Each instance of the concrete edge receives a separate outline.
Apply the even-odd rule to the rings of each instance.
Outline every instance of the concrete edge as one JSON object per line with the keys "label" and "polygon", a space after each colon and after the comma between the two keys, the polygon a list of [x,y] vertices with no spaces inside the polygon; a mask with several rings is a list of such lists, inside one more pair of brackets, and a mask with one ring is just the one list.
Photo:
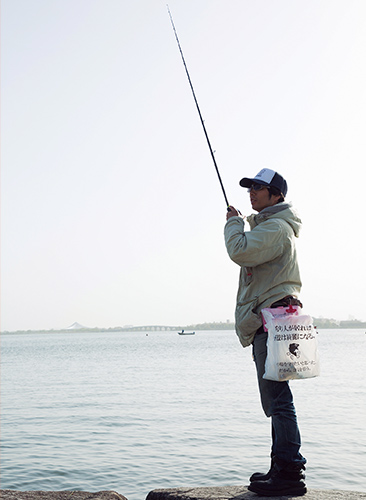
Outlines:
{"label": "concrete edge", "polygon": [[[268,497],[259,496],[255,493],[250,492],[246,486],[225,486],[223,487],[193,487],[165,489],[157,489],[150,492],[145,500],[268,500]],[[366,493],[350,491],[309,489],[305,495],[301,497],[295,496],[274,496],[270,498],[273,500],[287,500],[303,498],[306,500],[359,500],[366,499]]]}

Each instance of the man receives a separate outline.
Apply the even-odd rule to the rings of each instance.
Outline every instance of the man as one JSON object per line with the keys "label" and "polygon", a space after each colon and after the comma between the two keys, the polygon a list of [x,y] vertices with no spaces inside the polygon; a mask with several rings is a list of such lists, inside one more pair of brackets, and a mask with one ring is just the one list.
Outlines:
{"label": "man", "polygon": [[287,191],[287,184],[284,178],[275,171],[264,168],[253,178],[243,178],[240,182],[240,186],[248,188],[252,207],[258,214],[247,217],[250,231],[245,228],[244,219],[234,207],[229,207],[224,231],[226,248],[231,259],[241,267],[235,318],[236,331],[243,347],[253,344],[253,356],[256,366],[262,407],[267,417],[271,417],[272,433],[271,468],[267,474],[256,473],[251,476],[249,490],[264,496],[294,495],[299,496],[306,493],[304,474],[306,460],[300,453],[301,440],[291,391],[288,382],[279,382],[263,379],[265,362],[267,353],[267,334],[264,330],[260,313],[263,308],[287,305],[302,305],[297,298],[301,289],[301,283],[295,245],[295,239],[299,234],[301,222],[291,204],[284,202]]}

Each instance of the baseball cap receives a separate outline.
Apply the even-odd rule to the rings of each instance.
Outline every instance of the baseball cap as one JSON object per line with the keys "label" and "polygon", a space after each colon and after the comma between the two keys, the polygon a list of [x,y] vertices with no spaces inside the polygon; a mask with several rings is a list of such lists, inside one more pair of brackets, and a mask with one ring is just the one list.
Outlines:
{"label": "baseball cap", "polygon": [[249,188],[256,183],[261,185],[274,187],[280,190],[284,197],[286,196],[287,192],[287,183],[285,179],[281,175],[276,172],[272,170],[267,168],[263,168],[254,178],[244,178],[240,180],[240,186],[244,187]]}

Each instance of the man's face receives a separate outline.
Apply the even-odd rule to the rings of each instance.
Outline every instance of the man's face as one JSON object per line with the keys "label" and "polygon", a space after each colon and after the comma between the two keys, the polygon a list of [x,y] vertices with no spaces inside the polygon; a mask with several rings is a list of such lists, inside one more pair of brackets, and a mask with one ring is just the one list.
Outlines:
{"label": "man's face", "polygon": [[273,196],[275,195],[270,196],[268,189],[263,186],[258,190],[250,188],[250,199],[253,210],[259,212],[268,207],[276,204],[280,196]]}

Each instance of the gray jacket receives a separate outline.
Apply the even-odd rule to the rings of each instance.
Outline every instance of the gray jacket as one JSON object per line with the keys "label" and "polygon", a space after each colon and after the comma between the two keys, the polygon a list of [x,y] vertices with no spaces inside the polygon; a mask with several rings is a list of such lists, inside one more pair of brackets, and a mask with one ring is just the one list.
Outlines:
{"label": "gray jacket", "polygon": [[301,283],[295,244],[295,237],[298,237],[301,226],[301,221],[290,203],[283,202],[263,210],[259,213],[248,217],[247,220],[250,226],[251,231],[244,231],[244,221],[242,217],[236,216],[229,219],[226,224],[224,231],[226,248],[231,259],[241,267],[235,315],[236,332],[239,337],[241,344],[245,347],[251,344],[257,329],[262,325],[261,309],[268,307],[273,303],[289,295],[298,296],[301,289]]}

